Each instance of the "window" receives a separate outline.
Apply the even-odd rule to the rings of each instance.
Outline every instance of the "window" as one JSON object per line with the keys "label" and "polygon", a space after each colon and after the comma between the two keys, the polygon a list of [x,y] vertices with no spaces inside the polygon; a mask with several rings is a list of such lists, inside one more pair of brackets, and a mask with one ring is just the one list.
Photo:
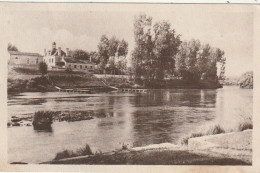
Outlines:
{"label": "window", "polygon": [[27,59],[27,64],[29,64],[29,59]]}
{"label": "window", "polygon": [[91,70],[93,66],[90,66]]}
{"label": "window", "polygon": [[51,59],[49,59],[49,63],[51,63]]}
{"label": "window", "polygon": [[82,65],[80,65],[80,69],[82,69]]}
{"label": "window", "polygon": [[87,65],[85,67],[87,70]]}
{"label": "window", "polygon": [[53,62],[53,57],[52,59],[52,64]]}
{"label": "window", "polygon": [[36,60],[36,64],[38,64],[38,57]]}
{"label": "window", "polygon": [[67,66],[71,68],[71,65],[70,64]]}
{"label": "window", "polygon": [[18,59],[18,57],[15,57],[15,59]]}
{"label": "window", "polygon": [[77,65],[74,65],[74,68],[77,68]]}

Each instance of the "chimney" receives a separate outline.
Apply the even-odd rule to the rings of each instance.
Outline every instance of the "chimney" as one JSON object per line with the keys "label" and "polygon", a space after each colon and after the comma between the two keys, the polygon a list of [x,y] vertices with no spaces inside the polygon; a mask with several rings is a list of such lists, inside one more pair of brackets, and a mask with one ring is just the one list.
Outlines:
{"label": "chimney", "polygon": [[69,56],[69,48],[66,48],[66,56]]}
{"label": "chimney", "polygon": [[56,49],[56,43],[54,41],[52,44],[52,49]]}
{"label": "chimney", "polygon": [[61,56],[61,47],[58,47],[58,56]]}
{"label": "chimney", "polygon": [[44,50],[44,56],[46,56],[47,55],[46,48]]}

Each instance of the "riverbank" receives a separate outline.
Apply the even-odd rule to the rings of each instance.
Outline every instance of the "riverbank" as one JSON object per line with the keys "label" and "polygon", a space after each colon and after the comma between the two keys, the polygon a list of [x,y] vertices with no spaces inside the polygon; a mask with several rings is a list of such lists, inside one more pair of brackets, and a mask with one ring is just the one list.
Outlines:
{"label": "riverbank", "polygon": [[67,158],[43,163],[46,164],[110,164],[108,165],[115,164],[152,165],[252,165],[252,130],[245,130],[247,131],[206,136],[189,139],[189,143],[187,146],[181,145],[176,145],[167,143],[150,145],[149,146],[132,148],[130,149],[121,149],[123,150],[107,153],[97,153],[92,155]]}
{"label": "riverbank", "polygon": [[112,87],[117,88],[132,88],[163,89],[215,89],[223,87],[218,82],[202,81],[195,83],[188,83],[190,82],[174,79],[176,80],[165,80],[162,84],[158,85],[153,85],[153,87],[144,87],[146,86],[136,84],[133,79],[131,80],[124,77],[122,78],[114,77],[102,78],[98,78],[91,74],[79,73],[55,72],[51,72],[46,76],[39,76],[39,74],[34,75],[30,74],[23,74],[8,76],[8,95],[16,94],[24,92],[50,92],[57,91],[56,86],[62,89],[74,89],[83,88],[91,91],[91,93],[106,92],[114,90]]}

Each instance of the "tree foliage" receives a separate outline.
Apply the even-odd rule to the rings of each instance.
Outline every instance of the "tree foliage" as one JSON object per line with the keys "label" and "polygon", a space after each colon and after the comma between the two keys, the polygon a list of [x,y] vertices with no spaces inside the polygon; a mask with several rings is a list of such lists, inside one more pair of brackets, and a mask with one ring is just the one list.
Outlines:
{"label": "tree foliage", "polygon": [[134,70],[135,78],[144,78],[148,82],[155,80],[163,80],[166,74],[174,71],[175,61],[175,57],[177,53],[179,46],[181,42],[180,40],[180,36],[176,34],[174,29],[172,29],[170,24],[165,21],[155,23],[152,29],[152,18],[142,14],[135,19],[134,25],[135,43],[136,43],[135,48],[132,54],[132,59]]}
{"label": "tree foliage", "polygon": [[100,73],[119,74],[124,74],[126,70],[126,58],[128,51],[128,43],[124,40],[120,41],[119,39],[114,36],[110,38],[109,39],[106,35],[102,35],[100,41],[98,45],[98,52],[92,53],[91,56],[92,59],[99,64],[98,69]]}
{"label": "tree foliage", "polygon": [[44,62],[40,62],[39,65],[39,70],[43,77],[46,73],[47,75],[47,64]]}
{"label": "tree foliage", "polygon": [[8,43],[7,50],[10,51],[18,51],[18,48],[10,43]]}
{"label": "tree foliage", "polygon": [[[171,27],[170,23],[164,21],[160,21],[152,25],[152,18],[142,14],[135,18],[134,25],[135,47],[132,53],[132,70],[136,79],[143,79],[147,82],[158,81],[164,80],[166,76],[173,76],[191,82],[197,82],[201,80],[207,80],[216,81],[219,79],[224,78],[225,70],[225,62],[224,51],[218,48],[213,48],[208,44],[202,45],[199,40],[181,41],[180,36]],[[221,66],[219,76],[217,74],[217,66],[218,62]]]}
{"label": "tree foliage", "polygon": [[77,50],[72,51],[72,58],[83,60],[90,60],[90,56],[88,52],[80,49],[75,49]]}

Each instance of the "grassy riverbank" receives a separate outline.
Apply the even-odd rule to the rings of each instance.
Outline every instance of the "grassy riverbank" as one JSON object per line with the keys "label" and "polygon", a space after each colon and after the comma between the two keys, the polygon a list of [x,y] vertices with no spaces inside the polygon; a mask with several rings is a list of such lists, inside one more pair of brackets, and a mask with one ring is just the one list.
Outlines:
{"label": "grassy riverbank", "polygon": [[250,165],[250,163],[237,159],[230,158],[216,157],[211,156],[204,154],[198,154],[187,151],[169,150],[148,150],[123,152],[119,152],[111,154],[105,155],[107,154],[99,154],[91,155],[87,157],[75,158],[73,159],[55,160],[47,163],[54,164],[84,164],[117,165],[121,164],[128,165]]}
{"label": "grassy riverbank", "polygon": [[[99,152],[93,153],[87,144],[85,148],[80,149],[75,152],[67,150],[57,153],[56,157],[51,161],[43,163],[46,164],[85,164],[89,165],[93,164],[110,165],[117,165],[122,164],[127,165],[252,165],[252,131],[245,131],[243,132],[238,132],[200,137],[190,139],[189,146],[180,146],[168,143],[162,144],[155,144],[150,146],[140,147],[129,149],[122,147],[122,149],[117,151],[106,153]],[[243,142],[237,142],[242,140],[243,138]]]}

